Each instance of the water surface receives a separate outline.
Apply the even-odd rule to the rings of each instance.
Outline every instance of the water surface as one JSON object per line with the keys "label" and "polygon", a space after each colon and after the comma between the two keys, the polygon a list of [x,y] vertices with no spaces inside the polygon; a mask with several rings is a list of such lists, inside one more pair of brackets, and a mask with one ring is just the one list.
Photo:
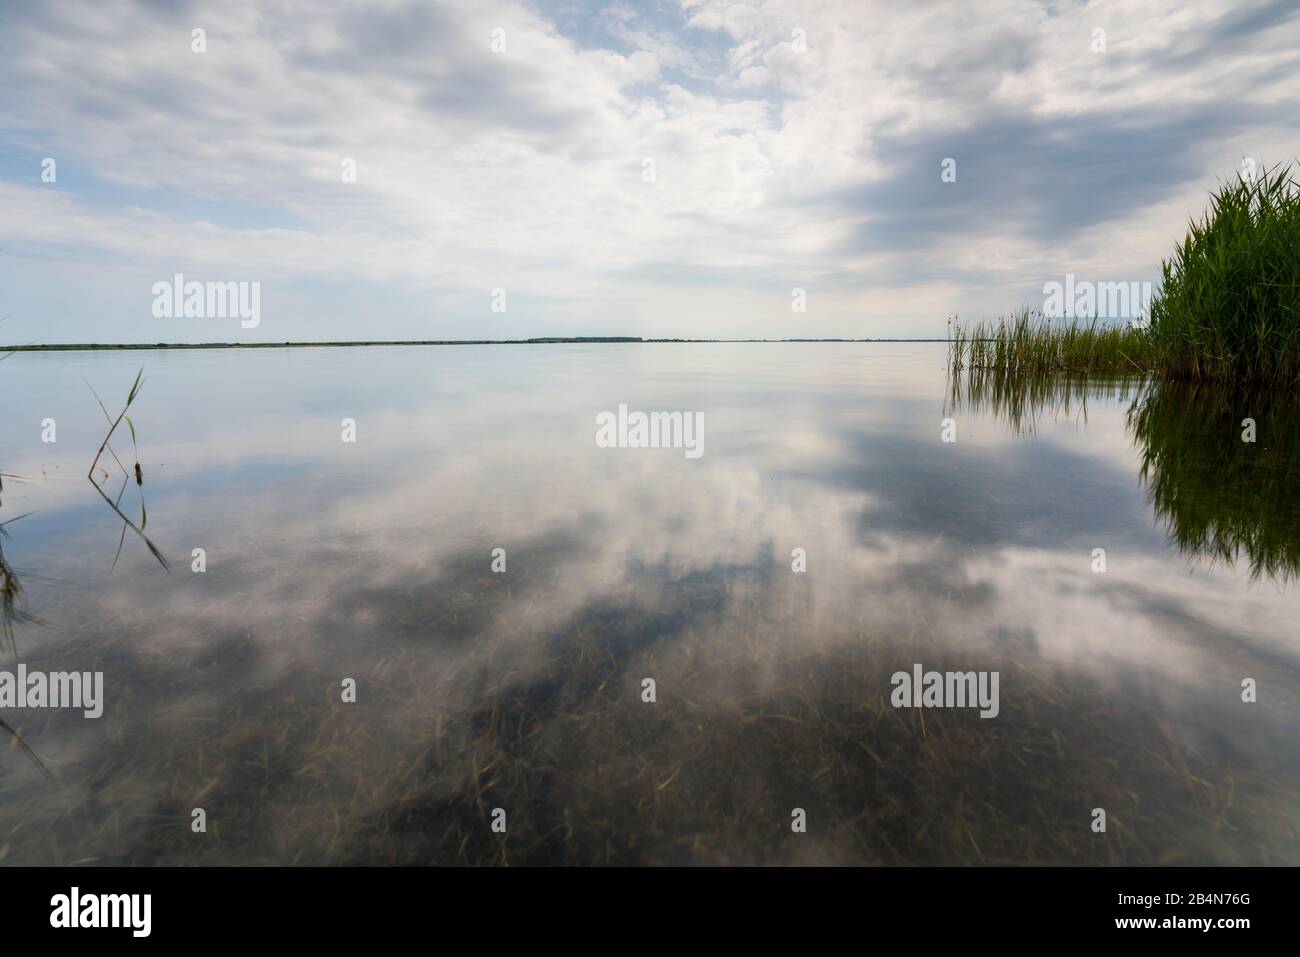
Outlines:
{"label": "water surface", "polygon": [[[52,773],[50,780],[15,746],[0,746],[0,859],[7,863],[905,863],[1300,864],[1300,636],[1297,596],[1296,417],[1284,406],[1123,385],[1082,385],[1037,396],[951,393],[941,344],[640,344],[17,354],[0,365],[0,470],[8,474],[0,500],[4,558],[22,588],[13,638],[0,669],[103,671],[106,707],[97,721],[68,710],[0,709]],[[169,574],[85,477],[107,427],[88,382],[116,415],[141,364],[147,381],[132,409],[144,485],[111,467],[103,490],[171,562]],[[894,708],[889,676],[913,668],[1000,673],[1000,711]],[[619,406],[702,414],[705,450],[597,448],[596,415]],[[127,431],[112,446],[129,470],[136,457]],[[1243,444],[1239,420],[1254,414],[1260,437]],[[356,420],[356,443],[342,442],[342,419]],[[42,443],[43,419],[57,422],[57,442]],[[1241,701],[1245,678],[1257,681],[1258,701]],[[1107,832],[1093,833],[1094,808],[1106,809]],[[191,571],[193,549],[206,550],[206,572]],[[807,832],[791,831],[793,809],[805,810]],[[192,830],[192,809],[205,809],[207,832]],[[356,681],[357,702],[341,701],[344,679]],[[489,827],[496,808],[506,811],[506,834]],[[492,572],[494,548],[505,549],[506,572]],[[643,679],[654,678],[657,701],[643,702]],[[953,419],[957,442],[942,442],[943,419]],[[793,550],[804,549],[807,572],[792,571]]]}

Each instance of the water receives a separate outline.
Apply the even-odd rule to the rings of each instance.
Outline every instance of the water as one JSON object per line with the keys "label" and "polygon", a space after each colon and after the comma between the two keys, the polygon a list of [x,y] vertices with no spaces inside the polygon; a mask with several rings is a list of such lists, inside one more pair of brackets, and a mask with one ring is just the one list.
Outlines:
{"label": "water", "polygon": [[[0,462],[7,477],[0,500],[4,555],[38,624],[18,621],[0,669],[104,672],[104,712],[0,708],[51,772],[51,781],[12,742],[0,747],[0,859],[7,863],[1300,863],[1300,645],[1297,602],[1296,417],[1261,405],[1256,444],[1240,442],[1242,410],[1228,400],[1098,385],[1037,397],[950,393],[942,344],[649,344],[17,354],[0,365]],[[703,457],[672,449],[597,448],[595,416],[622,403],[634,410],[688,410],[704,416]],[[107,425],[87,382],[116,415],[140,365],[147,379],[131,410],[144,482],[126,481],[117,514],[85,477]],[[923,669],[999,672],[999,711],[893,707],[891,675]],[[124,424],[112,446],[129,471],[137,458]],[[124,476],[108,456],[104,495],[117,501]],[[172,564],[168,574],[122,518],[130,519]],[[941,442],[943,418],[954,418],[957,442]],[[356,420],[356,443],[341,441],[343,418]],[[505,548],[506,572],[492,572],[492,549]],[[55,419],[57,442],[40,441],[45,418]],[[206,550],[206,573],[191,571],[195,548]],[[1257,682],[1257,702],[1242,702],[1245,678]],[[793,550],[804,549],[807,572],[792,572]]]}

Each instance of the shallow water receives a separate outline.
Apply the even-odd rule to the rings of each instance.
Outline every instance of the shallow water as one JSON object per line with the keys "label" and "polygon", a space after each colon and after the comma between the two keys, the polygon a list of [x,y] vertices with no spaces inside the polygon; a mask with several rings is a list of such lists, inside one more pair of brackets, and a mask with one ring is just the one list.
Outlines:
{"label": "shallow water", "polygon": [[[1296,418],[1283,408],[1127,387],[1090,386],[1025,404],[950,393],[942,344],[645,344],[346,348],[18,354],[0,364],[0,470],[8,474],[0,500],[4,555],[38,624],[17,622],[0,670],[103,671],[105,711],[0,708],[54,776],[48,781],[18,747],[0,742],[0,859],[7,863],[1300,863],[1300,605],[1297,601]],[[120,508],[170,560],[169,574],[85,478],[107,426],[87,381],[116,415],[140,365],[147,379],[131,411],[145,483],[126,482]],[[596,415],[619,407],[702,414],[704,451],[596,447]],[[998,716],[967,708],[895,708],[891,675],[925,669],[999,673]],[[124,425],[112,446],[129,470],[136,457]],[[1243,444],[1239,420],[1254,412],[1260,437]],[[110,499],[125,482],[108,458]],[[356,442],[341,441],[342,419],[356,420]],[[206,550],[206,572],[191,571],[193,549]],[[955,420],[956,442],[941,441],[944,417]],[[56,442],[42,443],[44,419],[56,420]],[[805,550],[807,572],[792,571],[793,549]],[[505,549],[505,573],[492,571],[493,548]],[[356,703],[341,700],[344,679],[356,681]],[[1242,701],[1245,678],[1257,682],[1257,701]]]}

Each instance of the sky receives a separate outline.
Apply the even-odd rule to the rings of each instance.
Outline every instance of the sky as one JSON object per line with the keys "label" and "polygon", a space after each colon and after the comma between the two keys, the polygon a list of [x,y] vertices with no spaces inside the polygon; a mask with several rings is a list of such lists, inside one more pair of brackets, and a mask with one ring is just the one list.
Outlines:
{"label": "sky", "polygon": [[[950,315],[969,321],[1043,303],[1047,282],[1158,282],[1161,265],[1219,181],[1300,157],[1300,6],[1295,0],[1090,2],[874,0],[741,0],[476,2],[273,0],[0,1],[0,317],[0,343],[487,339],[582,335],[721,338],[944,337]],[[207,284],[239,283],[249,309],[241,314],[206,299]],[[206,292],[192,315],[169,295],[177,274]]]}

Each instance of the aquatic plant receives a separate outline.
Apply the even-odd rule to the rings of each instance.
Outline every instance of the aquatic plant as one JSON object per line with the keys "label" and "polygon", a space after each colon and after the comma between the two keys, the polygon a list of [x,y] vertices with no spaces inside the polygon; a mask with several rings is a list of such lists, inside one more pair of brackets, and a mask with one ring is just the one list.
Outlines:
{"label": "aquatic plant", "polygon": [[[37,623],[37,619],[25,611],[22,606],[23,594],[22,586],[17,574],[4,555],[3,541],[8,535],[6,526],[25,517],[21,515],[0,523],[0,636],[7,638],[15,657],[17,652],[16,635],[13,627],[17,623]],[[7,733],[15,743],[47,777],[51,776],[46,766],[15,729],[0,717],[0,729]],[[0,491],[3,491],[3,478],[15,479],[19,477],[0,472]],[[0,361],[9,358],[13,353],[9,352],[0,356]],[[0,321],[4,321],[7,317],[0,317]]]}
{"label": "aquatic plant", "polygon": [[[68,783],[112,781],[99,798],[63,809],[49,830],[29,826],[13,837],[15,861],[44,861],[59,852],[101,864],[500,865],[1030,864],[1295,863],[1300,849],[1294,777],[1247,756],[1188,746],[1192,739],[1169,725],[1166,700],[1138,693],[1117,693],[1110,680],[1081,671],[1065,682],[1054,666],[1005,636],[979,652],[1010,688],[996,722],[959,709],[898,709],[889,703],[891,671],[916,659],[943,671],[962,669],[972,650],[921,621],[901,632],[850,603],[819,606],[816,633],[808,627],[812,596],[778,566],[760,564],[682,576],[658,568],[621,596],[595,596],[572,611],[517,628],[504,621],[537,593],[492,578],[475,550],[435,578],[417,570],[392,582],[382,630],[397,643],[366,642],[357,661],[384,696],[381,707],[340,704],[330,655],[303,657],[273,681],[246,680],[260,669],[265,634],[220,645],[221,624],[196,622],[202,645],[194,656],[157,657],[131,677],[135,701],[126,730],[60,769]],[[82,646],[86,668],[98,669],[140,641],[130,626],[118,621]],[[220,831],[197,843],[182,822],[198,801],[223,808]],[[1111,839],[1100,842],[1081,820],[1080,793],[1108,809]],[[51,816],[35,795],[0,807],[0,829],[23,816],[42,823]],[[174,703],[209,695],[223,688],[205,720],[176,720]],[[430,651],[455,620],[471,623],[460,645]],[[642,677],[657,674],[661,698],[652,706],[642,699]],[[791,808],[804,808],[815,825],[800,834],[790,828]],[[489,826],[497,807],[509,810],[509,837]],[[147,781],[153,803],[139,801],[140,782]],[[166,735],[167,748],[141,747]],[[554,588],[550,575],[532,587]]]}
{"label": "aquatic plant", "polygon": [[[164,569],[170,573],[169,562],[159,548],[145,535],[144,530],[147,525],[147,514],[142,491],[140,495],[141,509],[141,519],[138,525],[126,516],[118,506],[133,474],[137,485],[142,490],[143,482],[143,474],[139,459],[135,424],[126,413],[138,396],[143,384],[143,368],[140,368],[133,383],[122,411],[114,419],[92,386],[91,390],[109,423],[109,428],[89,468],[87,477],[100,496],[124,523],[114,563],[114,568],[121,553],[127,529],[131,530],[143,541],[150,552]],[[117,464],[125,477],[122,488],[115,501],[109,498],[95,479],[96,471],[102,472],[106,481],[109,473],[99,463],[106,450]],[[135,453],[135,462],[133,471],[127,469],[110,444],[112,437],[123,421],[127,422]]]}
{"label": "aquatic plant", "polygon": [[995,367],[979,367],[951,377],[943,415],[965,412],[989,416],[1007,425],[1014,434],[1034,433],[1041,418],[1048,417],[1052,420],[1071,419],[1085,423],[1088,419],[1088,402],[1100,398],[1125,401],[1141,390],[1145,379],[1137,376],[1118,375],[1099,377],[1048,375],[1024,375],[1008,374]]}
{"label": "aquatic plant", "polygon": [[1287,166],[1226,182],[1214,193],[1204,218],[1191,221],[1186,238],[1162,267],[1163,278],[1143,325],[1119,325],[1098,319],[1057,320],[1029,307],[993,321],[981,321],[967,327],[950,318],[950,372],[974,374],[992,371],[1011,377],[1074,373],[1093,375],[1147,374],[1170,380],[1294,383],[1300,380],[1300,188]]}
{"label": "aquatic plant", "polygon": [[1162,374],[1175,378],[1257,380],[1293,383],[1300,379],[1300,189],[1288,166],[1227,182],[1215,193],[1203,220],[1191,222],[1185,240],[1177,246],[1175,256],[1163,264],[1163,282],[1151,306],[1151,339],[1160,346]]}
{"label": "aquatic plant", "polygon": [[1076,322],[1057,323],[1040,311],[1026,307],[994,321],[982,321],[967,327],[952,318],[949,364],[951,374],[966,372],[972,375],[991,374],[1014,377],[1027,377],[1065,373],[1101,375],[1130,375],[1151,373],[1158,365],[1158,352],[1150,336],[1143,329],[1106,324],[1095,318],[1084,324]]}
{"label": "aquatic plant", "polygon": [[5,557],[3,547],[3,540],[8,537],[7,526],[21,519],[25,515],[20,515],[0,523],[0,636],[4,637],[16,653],[15,623],[31,622],[36,620],[23,610],[23,589],[17,574]]}

